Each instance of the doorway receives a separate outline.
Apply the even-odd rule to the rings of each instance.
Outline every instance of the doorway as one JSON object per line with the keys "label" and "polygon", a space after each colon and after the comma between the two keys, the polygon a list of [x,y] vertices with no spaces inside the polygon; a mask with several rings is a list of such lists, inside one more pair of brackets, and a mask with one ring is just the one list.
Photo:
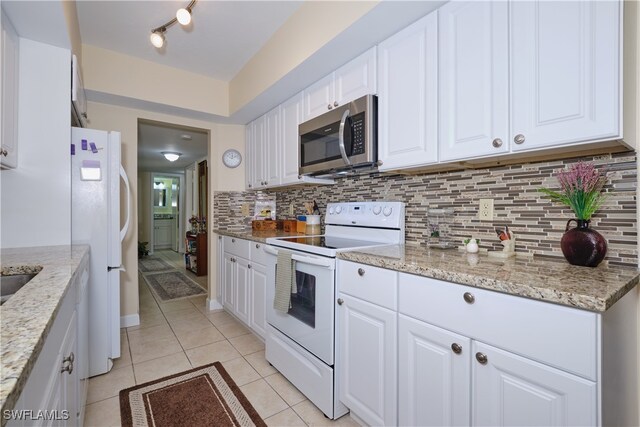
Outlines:
{"label": "doorway", "polygon": [[151,181],[151,199],[153,204],[151,208],[153,218],[151,222],[153,230],[150,234],[152,237],[152,252],[161,249],[171,249],[176,252],[182,253],[185,249],[182,237],[184,234],[184,222],[182,219],[184,215],[184,209],[182,201],[184,200],[184,176],[176,174],[167,174],[153,173]]}

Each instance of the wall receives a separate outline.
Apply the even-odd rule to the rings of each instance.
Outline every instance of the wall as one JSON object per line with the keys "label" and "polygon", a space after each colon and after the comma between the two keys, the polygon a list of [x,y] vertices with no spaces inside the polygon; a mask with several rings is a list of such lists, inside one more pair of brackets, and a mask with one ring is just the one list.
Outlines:
{"label": "wall", "polygon": [[71,244],[71,207],[70,146],[71,136],[69,106],[71,54],[69,50],[21,38],[20,43],[18,150],[18,168],[0,172],[1,190],[1,236],[0,244],[3,248]]}
{"label": "wall", "polygon": [[[235,125],[222,125],[197,120],[140,110],[92,102],[88,102],[88,111],[91,121],[87,127],[99,129],[120,131],[122,136],[122,162],[131,182],[138,183],[137,158],[137,130],[138,118],[198,128],[209,131],[210,136],[209,159],[209,179],[210,195],[209,206],[213,205],[213,192],[219,190],[231,190],[242,187],[244,182],[244,163],[231,173],[218,173],[217,168],[222,168],[221,155],[227,148],[235,148],[244,155],[244,127]],[[126,270],[121,277],[121,312],[123,316],[136,316],[139,311],[138,291],[137,258],[138,220],[135,220],[123,246],[123,260]],[[208,277],[209,299],[215,301],[217,294],[216,272],[211,268]],[[132,218],[136,218],[141,212],[138,203],[138,185],[133,185],[132,190]],[[209,265],[215,265],[216,256],[216,245],[211,244],[212,239],[209,239]],[[211,224],[212,213],[210,208],[208,223]],[[141,185],[144,185],[144,176],[141,176]]]}

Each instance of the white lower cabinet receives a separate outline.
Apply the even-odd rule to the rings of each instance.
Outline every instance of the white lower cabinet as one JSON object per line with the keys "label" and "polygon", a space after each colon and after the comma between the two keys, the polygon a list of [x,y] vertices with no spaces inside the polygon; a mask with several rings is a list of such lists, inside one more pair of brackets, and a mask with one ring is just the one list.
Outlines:
{"label": "white lower cabinet", "polygon": [[396,401],[397,379],[396,368],[397,364],[396,353],[396,343],[397,313],[393,311],[341,293],[338,302],[340,385],[340,400],[368,425],[396,425],[397,413]]}
{"label": "white lower cabinet", "polygon": [[224,286],[225,290],[224,297],[224,307],[247,325],[249,322],[249,301],[248,303],[250,275],[249,274],[249,263],[246,259],[230,254],[225,253],[224,258]]}

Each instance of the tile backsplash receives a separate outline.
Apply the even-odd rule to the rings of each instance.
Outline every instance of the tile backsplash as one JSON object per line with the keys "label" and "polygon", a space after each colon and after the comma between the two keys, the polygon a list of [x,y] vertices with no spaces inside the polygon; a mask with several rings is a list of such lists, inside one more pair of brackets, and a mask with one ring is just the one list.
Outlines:
{"label": "tile backsplash", "polygon": [[[387,175],[378,173],[338,179],[335,185],[302,187],[253,192],[215,192],[214,197],[214,215],[215,227],[226,227],[236,230],[250,228],[251,218],[241,216],[241,204],[250,203],[252,212],[255,199],[276,199],[278,218],[286,218],[291,204],[298,213],[304,212],[303,202],[316,200],[323,214],[327,202],[392,200],[406,202],[406,242],[426,245],[429,235],[427,213],[428,208],[453,208],[454,212],[451,222],[451,236],[460,242],[469,237],[481,239],[480,248],[502,249],[494,229],[508,225],[517,237],[516,252],[539,256],[563,258],[559,244],[567,221],[574,217],[571,210],[548,200],[538,189],[542,187],[558,188],[554,173],[579,160],[591,161],[607,172],[608,180],[605,190],[609,195],[605,204],[592,219],[591,226],[605,236],[608,242],[607,260],[612,264],[637,265],[636,185],[637,181],[636,156],[633,151],[613,154],[450,172],[427,173],[416,175]],[[494,221],[480,221],[478,217],[479,199],[494,199]]]}

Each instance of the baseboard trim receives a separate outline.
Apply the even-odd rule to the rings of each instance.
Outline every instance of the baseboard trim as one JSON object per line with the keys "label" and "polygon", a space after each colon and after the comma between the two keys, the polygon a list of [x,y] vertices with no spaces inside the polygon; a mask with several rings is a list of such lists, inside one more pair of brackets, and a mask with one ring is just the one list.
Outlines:
{"label": "baseboard trim", "polygon": [[213,299],[207,298],[207,306],[209,311],[223,309],[223,307],[217,299]]}
{"label": "baseboard trim", "polygon": [[131,315],[121,316],[120,320],[121,328],[123,328],[140,325],[140,318],[139,314],[133,314]]}

